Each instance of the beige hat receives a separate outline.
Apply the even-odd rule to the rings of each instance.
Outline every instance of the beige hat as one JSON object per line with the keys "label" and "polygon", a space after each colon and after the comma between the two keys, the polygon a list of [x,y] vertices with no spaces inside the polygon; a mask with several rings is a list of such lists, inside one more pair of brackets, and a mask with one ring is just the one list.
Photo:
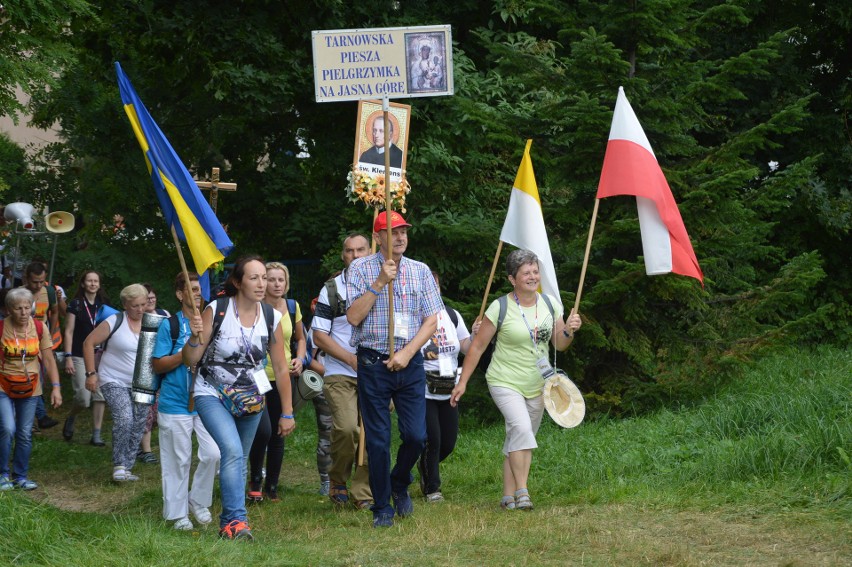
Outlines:
{"label": "beige hat", "polygon": [[563,371],[557,369],[555,374],[545,380],[543,391],[544,405],[551,418],[560,426],[566,428],[573,428],[581,423],[585,414],[585,403],[579,390]]}

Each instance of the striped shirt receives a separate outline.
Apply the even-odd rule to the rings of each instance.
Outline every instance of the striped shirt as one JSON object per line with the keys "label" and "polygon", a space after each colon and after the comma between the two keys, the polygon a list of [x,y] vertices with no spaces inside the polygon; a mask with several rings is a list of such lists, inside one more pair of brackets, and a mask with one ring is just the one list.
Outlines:
{"label": "striped shirt", "polygon": [[[399,263],[397,274],[393,287],[394,293],[394,309],[396,313],[407,314],[409,319],[407,339],[395,338],[394,344],[395,350],[400,350],[410,342],[419,330],[423,319],[440,312],[444,308],[440,293],[429,268],[426,264],[403,257]],[[353,327],[353,333],[350,342],[350,346],[372,349],[388,355],[388,323],[389,319],[387,286],[381,290],[374,305],[359,326]],[[378,278],[385,260],[380,252],[372,255],[354,260],[349,268],[349,279],[347,283],[347,301],[349,306],[365,293],[371,293],[367,288]]]}

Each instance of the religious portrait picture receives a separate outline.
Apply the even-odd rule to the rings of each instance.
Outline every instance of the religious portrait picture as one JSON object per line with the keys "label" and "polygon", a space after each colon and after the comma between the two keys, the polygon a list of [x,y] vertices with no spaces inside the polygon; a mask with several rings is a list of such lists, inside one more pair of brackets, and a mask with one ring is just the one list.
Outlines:
{"label": "religious portrait picture", "polygon": [[445,43],[446,37],[443,32],[429,32],[427,33],[415,33],[405,34],[406,48],[406,59],[408,71],[408,92],[413,93],[444,92],[447,88],[447,47]]}
{"label": "religious portrait picture", "polygon": [[411,106],[389,102],[388,125],[385,126],[381,102],[360,100],[358,107],[358,115],[353,163],[356,167],[373,175],[384,173],[386,151],[390,158],[390,177],[392,181],[401,179],[406,166],[407,147]]}

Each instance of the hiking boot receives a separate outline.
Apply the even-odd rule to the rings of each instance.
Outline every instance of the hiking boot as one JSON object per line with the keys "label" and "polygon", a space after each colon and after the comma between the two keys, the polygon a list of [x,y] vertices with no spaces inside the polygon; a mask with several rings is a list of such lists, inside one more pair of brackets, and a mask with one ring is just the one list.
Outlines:
{"label": "hiking boot", "polygon": [[392,514],[381,513],[383,514],[374,514],[373,523],[373,528],[388,528],[394,526],[393,518]]}
{"label": "hiking boot", "polygon": [[411,515],[413,512],[413,503],[407,491],[399,493],[392,493],[392,498],[396,514],[401,517],[405,517]]}
{"label": "hiking boot", "polygon": [[48,429],[56,426],[59,422],[51,417],[46,415],[38,419],[38,425],[40,429]]}
{"label": "hiking boot", "polygon": [[253,536],[247,522],[240,520],[233,520],[220,529],[219,534],[220,538],[232,540],[242,540],[251,541],[253,540]]}
{"label": "hiking boot", "polygon": [[71,418],[67,418],[64,423],[62,434],[64,439],[67,441],[71,441],[73,437],[74,433],[74,422]]}

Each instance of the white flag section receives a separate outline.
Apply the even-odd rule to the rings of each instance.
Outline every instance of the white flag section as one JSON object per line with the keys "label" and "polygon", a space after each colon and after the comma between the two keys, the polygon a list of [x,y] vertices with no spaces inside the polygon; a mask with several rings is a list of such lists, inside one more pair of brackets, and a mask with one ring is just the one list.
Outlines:
{"label": "white flag section", "polygon": [[542,212],[542,208],[529,152],[532,140],[528,140],[520,166],[512,190],[507,214],[500,237],[500,241],[534,252],[539,257],[541,273],[541,291],[553,297],[562,304]]}

